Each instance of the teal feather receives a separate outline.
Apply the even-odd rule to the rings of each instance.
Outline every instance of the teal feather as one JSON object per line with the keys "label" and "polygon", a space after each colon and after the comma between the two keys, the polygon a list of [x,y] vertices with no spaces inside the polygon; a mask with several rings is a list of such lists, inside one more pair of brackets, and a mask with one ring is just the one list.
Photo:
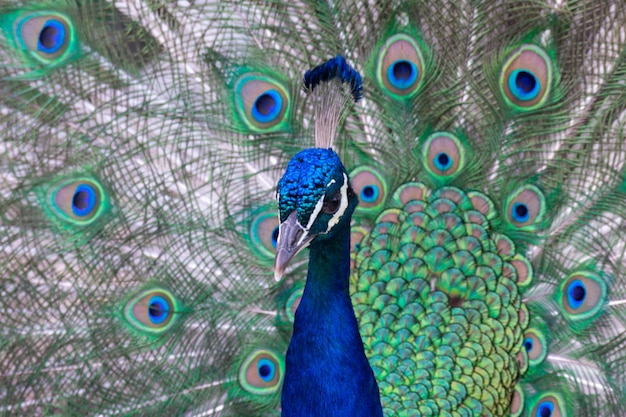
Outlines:
{"label": "teal feather", "polygon": [[377,2],[287,2],[27,1],[0,1],[0,304],[0,414],[10,416],[160,415],[279,416],[287,350],[308,267],[306,250],[294,258],[282,281],[274,281],[272,266],[277,223],[276,186],[293,154],[313,145],[315,100],[302,92],[302,74],[339,53],[363,75],[363,100],[343,108],[333,144],[360,201],[351,219],[350,294],[365,351],[376,377],[385,415],[626,416],[626,166],[626,89],[626,10],[620,1]]}

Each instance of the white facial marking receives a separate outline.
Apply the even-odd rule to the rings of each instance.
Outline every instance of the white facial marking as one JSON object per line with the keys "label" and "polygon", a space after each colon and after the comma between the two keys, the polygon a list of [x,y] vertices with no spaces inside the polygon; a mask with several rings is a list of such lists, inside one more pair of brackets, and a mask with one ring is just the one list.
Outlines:
{"label": "white facial marking", "polygon": [[[327,229],[322,233],[327,233],[338,223],[346,209],[348,205],[347,191],[348,185],[348,179],[345,173],[343,175],[344,179],[344,183],[340,189],[341,195],[341,199],[340,206],[338,210],[329,221]],[[309,219],[307,226],[302,228],[307,236],[308,232],[317,218],[323,207],[324,203],[324,195],[318,201]],[[327,187],[337,182],[333,179],[327,184]],[[305,237],[304,235],[301,242]]]}
{"label": "white facial marking", "polygon": [[347,195],[348,181],[347,175],[343,172],[344,182],[340,189],[341,195],[341,200],[339,209],[337,211],[329,221],[326,233],[328,233],[332,227],[334,227],[339,221],[343,215],[348,206],[348,199]]}
{"label": "white facial marking", "polygon": [[280,246],[281,238],[281,232],[282,224],[284,224],[280,222],[280,210],[278,210],[279,227],[279,231],[276,244],[276,247],[278,247]]}
{"label": "white facial marking", "polygon": [[307,231],[309,230],[319,214],[323,206],[324,200],[324,196],[322,196],[318,201],[309,219],[309,221],[305,229]]}

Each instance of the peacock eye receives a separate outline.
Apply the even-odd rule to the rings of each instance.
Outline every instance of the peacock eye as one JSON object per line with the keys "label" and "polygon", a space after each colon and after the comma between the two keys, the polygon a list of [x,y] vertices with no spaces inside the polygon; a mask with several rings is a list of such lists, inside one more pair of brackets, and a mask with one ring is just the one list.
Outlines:
{"label": "peacock eye", "polygon": [[422,151],[426,169],[438,180],[444,180],[455,177],[464,167],[465,157],[464,147],[461,142],[455,135],[445,132],[437,132],[432,134],[427,138]]}
{"label": "peacock eye", "polygon": [[323,212],[330,215],[335,214],[338,210],[340,206],[341,201],[341,197],[340,192],[337,192],[334,194],[330,197],[331,198],[325,199],[322,209]]}
{"label": "peacock eye", "polygon": [[507,218],[515,228],[528,229],[540,225],[546,210],[546,202],[542,192],[535,185],[525,185],[510,195],[507,199]]}
{"label": "peacock eye", "polygon": [[96,182],[86,178],[70,179],[58,184],[49,191],[49,201],[54,209],[54,212],[65,221],[85,225],[95,221],[104,210],[106,196],[102,187]]}
{"label": "peacock eye", "polygon": [[549,95],[552,82],[552,65],[551,60],[547,53],[535,45],[526,44],[515,50],[508,58],[502,68],[500,79],[500,90],[507,104],[516,109],[522,111],[532,110],[542,106],[545,102]]}
{"label": "peacock eye", "polygon": [[424,75],[424,67],[425,63],[422,51],[417,41],[412,37],[406,34],[396,34],[388,39],[380,50],[378,60],[377,77],[381,85],[388,94],[398,98],[408,98],[414,95],[419,89],[423,83]]}
{"label": "peacock eye", "polygon": [[287,115],[289,111],[289,96],[287,90],[277,81],[271,77],[260,74],[246,74],[237,81],[236,88],[236,95],[237,109],[243,120],[248,127],[256,132],[261,133],[283,129]]}
{"label": "peacock eye", "polygon": [[28,14],[16,22],[14,36],[21,46],[34,58],[44,64],[48,64],[61,63],[76,47],[76,41],[74,31],[70,21],[65,17],[59,14],[42,12],[36,12]]}
{"label": "peacock eye", "polygon": [[[361,166],[352,171],[350,175],[353,189],[359,199],[357,210],[361,213],[379,213],[387,198],[387,184],[385,178],[374,168],[366,166]],[[348,192],[350,193],[350,188]]]}
{"label": "peacock eye", "polygon": [[132,298],[126,305],[124,309],[124,314],[129,323],[137,329],[146,333],[157,334],[162,333],[171,327],[175,320],[178,304],[173,295],[168,291],[159,288],[151,290],[145,291]]}
{"label": "peacock eye", "polygon": [[253,352],[245,359],[240,367],[239,374],[239,382],[242,388],[251,393],[255,394],[264,395],[274,393],[280,388],[284,372],[284,358],[269,350],[259,349]]}
{"label": "peacock eye", "polygon": [[548,345],[545,337],[541,331],[531,328],[526,331],[524,335],[523,346],[528,355],[530,366],[535,366],[543,362],[548,352]]}
{"label": "peacock eye", "polygon": [[561,397],[553,393],[549,392],[544,394],[539,397],[530,414],[531,416],[544,417],[561,417],[566,415],[565,411],[565,406]]}
{"label": "peacock eye", "polygon": [[587,271],[580,271],[572,274],[562,283],[557,300],[564,311],[566,318],[573,321],[580,321],[588,319],[592,319],[601,314],[607,302],[607,288],[606,284],[599,274]]}

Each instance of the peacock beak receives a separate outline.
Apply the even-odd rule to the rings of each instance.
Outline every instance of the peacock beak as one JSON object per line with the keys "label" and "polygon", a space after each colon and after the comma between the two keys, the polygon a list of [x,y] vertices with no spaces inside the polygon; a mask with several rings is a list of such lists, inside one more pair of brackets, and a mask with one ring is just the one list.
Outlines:
{"label": "peacock beak", "polygon": [[279,232],[276,247],[276,253],[274,267],[274,275],[277,282],[281,279],[290,261],[295,255],[308,246],[311,241],[315,238],[316,234],[310,235],[306,229],[298,222],[297,216],[297,212],[293,211],[284,222],[279,225]]}

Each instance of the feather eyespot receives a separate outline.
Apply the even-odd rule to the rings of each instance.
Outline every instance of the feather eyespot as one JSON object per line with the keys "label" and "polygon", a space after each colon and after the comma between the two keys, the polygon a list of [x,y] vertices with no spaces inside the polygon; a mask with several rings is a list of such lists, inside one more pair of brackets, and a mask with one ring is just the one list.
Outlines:
{"label": "feather eyespot", "polygon": [[275,250],[277,242],[279,227],[279,220],[276,212],[272,212],[266,211],[256,216],[251,223],[249,233],[253,245],[258,252],[265,256],[272,258],[275,256]]}
{"label": "feather eyespot", "polygon": [[547,343],[545,337],[541,331],[534,329],[528,329],[524,335],[523,343],[523,347],[526,351],[528,356],[530,366],[535,366],[541,363],[545,358],[547,354]]}
{"label": "feather eyespot", "polygon": [[440,179],[452,178],[462,170],[465,164],[465,158],[464,149],[459,139],[455,136],[446,132],[437,132],[429,136],[426,140],[423,147],[423,156],[426,168],[432,175]]}
{"label": "feather eyespot", "polygon": [[523,45],[509,55],[502,68],[500,79],[500,87],[502,95],[509,106],[522,110],[531,110],[540,107],[546,100],[550,91],[552,80],[552,65],[549,56],[540,48],[534,45]]}
{"label": "feather eyespot", "polygon": [[521,187],[507,198],[506,209],[506,214],[507,218],[512,225],[521,229],[531,228],[541,222],[546,210],[546,202],[542,192],[535,185],[526,185]]}
{"label": "feather eyespot", "polygon": [[574,321],[592,318],[601,311],[605,304],[607,299],[607,286],[605,282],[598,274],[588,271],[581,271],[572,274],[564,281],[560,288],[560,296],[557,296],[557,300],[564,310],[567,318]]}
{"label": "feather eyespot", "polygon": [[352,178],[351,183],[353,188],[360,200],[356,210],[363,211],[375,211],[381,209],[386,199],[387,189],[386,181],[378,171],[368,167],[360,167],[351,172],[350,177]]}
{"label": "feather eyespot", "polygon": [[564,405],[560,397],[555,394],[549,393],[545,393],[538,398],[530,414],[531,416],[536,417],[564,417],[566,414],[565,410]]}
{"label": "feather eyespot", "polygon": [[403,98],[412,96],[418,91],[423,81],[424,59],[421,49],[416,40],[405,34],[396,34],[388,39],[380,50],[378,59],[377,72],[377,77],[382,87],[391,95]]}
{"label": "feather eyespot", "polygon": [[340,207],[342,198],[341,193],[338,191],[332,195],[328,198],[325,198],[322,208],[323,213],[331,215],[336,213]]}
{"label": "feather eyespot", "polygon": [[259,349],[251,353],[243,362],[239,371],[239,383],[245,390],[253,394],[263,395],[275,393],[280,387],[284,373],[284,361],[276,354],[271,351],[263,349]]}
{"label": "feather eyespot", "polygon": [[77,42],[72,24],[69,19],[60,14],[45,12],[36,12],[21,16],[15,23],[14,28],[14,36],[17,44],[31,56],[43,64],[60,63],[77,48]]}
{"label": "feather eyespot", "polygon": [[170,328],[174,321],[175,314],[178,308],[177,303],[173,295],[168,291],[161,289],[155,289],[144,291],[133,298],[127,303],[124,312],[126,319],[136,328],[144,332],[151,333],[161,333]]}
{"label": "feather eyespot", "polygon": [[551,417],[554,410],[554,405],[552,402],[548,401],[544,401],[539,404],[538,404],[536,409],[537,411],[536,413],[537,417]]}
{"label": "feather eyespot", "polygon": [[375,202],[378,198],[380,191],[379,187],[374,184],[366,184],[361,190],[359,196],[362,202],[369,203]]}
{"label": "feather eyespot", "polygon": [[279,83],[268,76],[257,74],[248,74],[239,78],[235,86],[237,109],[243,120],[249,128],[261,133],[265,132],[274,131],[283,128],[284,123],[289,106],[289,96],[285,88]]}
{"label": "feather eyespot", "polygon": [[85,225],[94,221],[104,209],[103,199],[105,195],[104,191],[98,183],[89,179],[72,179],[60,183],[51,189],[49,193],[51,203],[55,213],[61,218],[66,221]]}
{"label": "feather eyespot", "polygon": [[522,202],[515,202],[512,207],[511,212],[511,216],[513,221],[521,223],[527,222],[530,216],[529,213],[529,209],[526,203]]}

